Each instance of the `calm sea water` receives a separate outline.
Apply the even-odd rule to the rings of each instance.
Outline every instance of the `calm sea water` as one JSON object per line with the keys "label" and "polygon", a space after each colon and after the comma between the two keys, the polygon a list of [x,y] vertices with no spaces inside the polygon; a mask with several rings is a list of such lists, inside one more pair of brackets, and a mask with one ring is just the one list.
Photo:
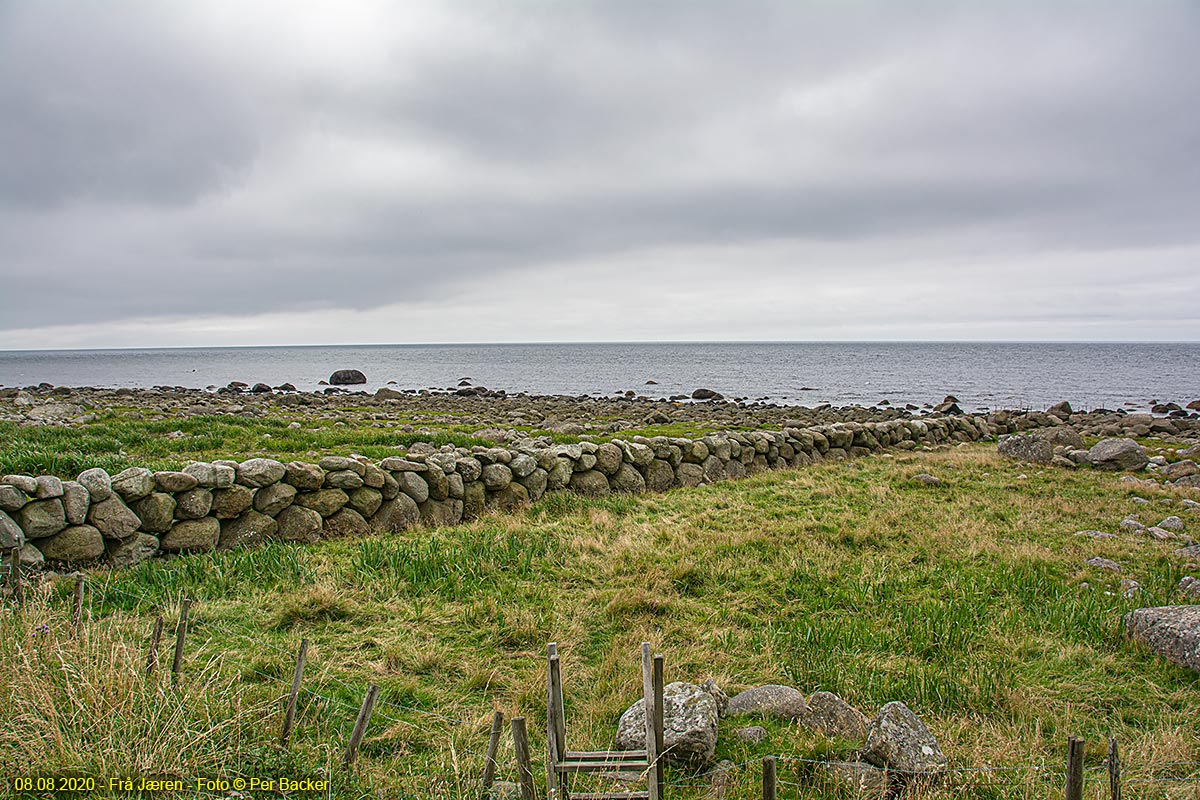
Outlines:
{"label": "calm sea water", "polygon": [[936,402],[953,393],[966,408],[1043,408],[1064,398],[1077,407],[1145,407],[1153,400],[1187,403],[1200,397],[1200,343],[747,343],[525,344],[282,347],[0,352],[0,386],[23,386],[45,382],[67,386],[140,387],[166,385],[202,388],[239,381],[277,385],[288,381],[301,389],[313,390],[337,368],[357,368],[367,374],[369,391],[393,381],[401,388],[449,388],[465,377],[478,386],[539,394],[606,395],[629,389],[655,397],[689,393],[700,386],[715,389],[728,397],[769,398],[774,402],[811,406],[821,403],[870,405],[886,398],[894,404]]}

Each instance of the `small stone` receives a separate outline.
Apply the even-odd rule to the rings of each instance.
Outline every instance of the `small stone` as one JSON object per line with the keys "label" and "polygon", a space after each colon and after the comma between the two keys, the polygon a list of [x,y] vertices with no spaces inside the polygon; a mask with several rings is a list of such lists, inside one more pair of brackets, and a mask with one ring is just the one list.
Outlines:
{"label": "small stone", "polygon": [[296,486],[281,482],[262,488],[255,493],[253,503],[254,508],[257,512],[273,517],[285,508],[291,505],[297,493]]}
{"label": "small stone", "polygon": [[1111,539],[1118,538],[1116,534],[1093,530],[1084,530],[1075,532],[1074,536],[1083,536],[1098,539]]}
{"label": "small stone", "polygon": [[68,523],[74,525],[85,524],[90,507],[91,498],[86,488],[77,481],[67,481],[62,483],[63,491],[63,501],[66,518]]}
{"label": "small stone", "polygon": [[196,488],[198,484],[196,477],[185,472],[164,471],[154,473],[154,483],[157,491],[167,493],[174,493],[187,491]]}
{"label": "small stone", "polygon": [[1114,561],[1100,557],[1093,557],[1086,560],[1086,564],[1095,568],[1106,570],[1118,573],[1122,571],[1122,567]]}
{"label": "small stone", "polygon": [[363,487],[364,481],[361,475],[354,471],[348,470],[340,470],[328,473],[325,478],[325,486],[348,491]]}
{"label": "small stone", "polygon": [[58,477],[47,475],[37,477],[37,489],[34,496],[39,499],[50,499],[62,497],[64,492],[62,482]]}
{"label": "small stone", "polygon": [[913,480],[924,485],[937,487],[943,485],[940,479],[928,473],[921,473],[914,476]]}
{"label": "small stone", "polygon": [[284,480],[290,485],[300,490],[314,490],[319,489],[323,486],[325,478],[324,471],[317,465],[294,461],[286,465]]}
{"label": "small stone", "polygon": [[159,538],[146,533],[137,534],[120,540],[107,539],[104,543],[107,561],[115,568],[127,568],[152,558],[159,550]]}
{"label": "small stone", "polygon": [[279,482],[286,473],[286,467],[281,463],[273,459],[258,458],[245,461],[239,464],[236,471],[236,483],[254,488],[261,488]]}
{"label": "small stone", "polygon": [[25,494],[31,496],[35,495],[38,489],[37,479],[31,476],[19,475],[4,475],[0,480],[0,484],[11,485],[23,492]]}
{"label": "small stone", "polygon": [[111,478],[105,470],[98,468],[92,468],[83,472],[77,477],[77,481],[86,488],[93,503],[101,502],[109,498],[112,494],[111,483]]}
{"label": "small stone", "polygon": [[1184,521],[1180,517],[1172,515],[1167,517],[1160,522],[1157,527],[1171,531],[1183,531],[1185,527]]}
{"label": "small stone", "polygon": [[22,491],[14,486],[5,484],[0,486],[0,511],[9,512],[13,512],[17,511],[25,505],[29,500],[28,496]]}
{"label": "small stone", "polygon": [[137,467],[131,467],[112,477],[111,482],[112,490],[120,496],[127,503],[141,499],[154,491],[154,473],[148,469]]}

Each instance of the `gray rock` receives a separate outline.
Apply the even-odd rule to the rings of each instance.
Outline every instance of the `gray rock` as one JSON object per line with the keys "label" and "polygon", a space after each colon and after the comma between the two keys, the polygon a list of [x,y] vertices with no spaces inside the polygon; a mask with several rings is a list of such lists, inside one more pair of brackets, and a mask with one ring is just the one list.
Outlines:
{"label": "gray rock", "polygon": [[339,456],[325,456],[319,460],[319,467],[326,472],[333,472],[349,470],[353,471],[361,477],[365,472],[362,464],[356,460],[347,457]]}
{"label": "gray rock", "polygon": [[464,484],[464,494],[463,501],[464,505],[463,516],[464,520],[472,520],[477,518],[485,511],[487,494],[486,489],[480,480]]}
{"label": "gray rock", "polygon": [[324,489],[314,492],[300,492],[295,496],[292,507],[298,506],[315,511],[322,517],[328,517],[340,510],[348,501],[348,495],[340,489]]}
{"label": "gray rock", "polygon": [[1185,605],[1135,609],[1124,617],[1125,634],[1131,639],[1145,645],[1153,652],[1177,665],[1200,673],[1200,605]]}
{"label": "gray rock", "polygon": [[1034,434],[1013,434],[999,437],[998,446],[998,453],[1002,456],[1029,463],[1044,464],[1049,464],[1053,457],[1053,444]]}
{"label": "gray rock", "polygon": [[356,472],[351,470],[338,470],[327,474],[325,478],[325,486],[350,491],[364,486],[364,482],[363,477]]}
{"label": "gray rock", "polygon": [[727,715],[727,711],[730,698],[711,678],[700,684],[700,688],[711,696],[716,704],[719,718],[723,718]]}
{"label": "gray rock", "polygon": [[528,490],[521,483],[513,482],[499,491],[489,494],[487,500],[489,506],[508,511],[516,509],[528,504],[529,500]]}
{"label": "gray rock", "polygon": [[323,521],[323,535],[328,538],[364,537],[371,532],[371,528],[361,514],[347,506]]}
{"label": "gray rock", "polygon": [[826,736],[857,740],[863,740],[867,737],[868,720],[866,716],[835,694],[829,692],[821,691],[813,694],[808,700],[809,713],[806,722],[810,727]]}
{"label": "gray rock", "polygon": [[41,568],[44,564],[45,558],[33,543],[26,542],[20,549],[19,554],[19,561],[22,567],[35,568]]}
{"label": "gray rock", "polygon": [[154,481],[156,490],[160,492],[173,493],[187,491],[195,488],[199,485],[196,477],[187,473],[178,471],[161,471],[154,473]]}
{"label": "gray rock", "polygon": [[1182,594],[1191,598],[1200,598],[1200,580],[1192,576],[1184,576],[1179,583],[1176,589]]}
{"label": "gray rock", "polygon": [[28,496],[18,488],[10,485],[0,485],[0,511],[9,512],[13,512],[17,511],[25,505],[29,500]]}
{"label": "gray rock", "polygon": [[600,444],[595,453],[596,459],[596,463],[595,468],[607,476],[611,476],[615,474],[622,463],[624,454],[620,447],[615,444],[610,442]]}
{"label": "gray rock", "polygon": [[254,494],[253,505],[255,511],[273,517],[292,504],[297,493],[296,487],[287,483],[280,482],[260,489]]}
{"label": "gray rock", "polygon": [[281,511],[276,519],[278,524],[277,535],[280,540],[312,543],[320,540],[323,524],[322,515],[312,509],[299,505],[299,499],[303,494],[298,495],[297,502]]}
{"label": "gray rock", "polygon": [[278,522],[272,516],[250,509],[236,518],[221,520],[218,544],[219,549],[229,549],[253,546],[275,537],[278,530]]}
{"label": "gray rock", "polygon": [[644,493],[646,489],[646,483],[644,478],[632,464],[621,463],[609,481],[612,491],[630,493]]}
{"label": "gray rock", "polygon": [[204,552],[213,550],[217,546],[221,530],[220,521],[213,517],[205,517],[200,519],[181,520],[174,525],[170,531],[160,538],[160,549],[164,552],[172,553],[191,552]]}
{"label": "gray rock", "polygon": [[756,744],[760,743],[766,739],[768,735],[767,730],[760,726],[748,726],[734,730],[734,735],[738,740],[752,744]]}
{"label": "gray rock", "polygon": [[419,505],[419,511],[422,522],[431,527],[435,527],[455,525],[462,521],[463,505],[462,501],[451,499],[437,500],[431,499]]}
{"label": "gray rock", "polygon": [[885,705],[869,725],[863,756],[865,761],[878,767],[883,767],[903,773],[936,773],[945,770],[948,762],[938,743],[926,726],[903,702],[894,701]]}
{"label": "gray rock", "polygon": [[140,530],[150,533],[159,534],[169,531],[174,520],[176,503],[175,498],[170,494],[159,492],[155,492],[140,500],[135,503],[133,510],[141,521]]}
{"label": "gray rock", "polygon": [[68,523],[73,525],[84,524],[91,504],[91,498],[86,488],[77,481],[67,481],[62,483],[63,493],[64,512]]}
{"label": "gray rock", "polygon": [[37,489],[34,496],[38,499],[48,499],[59,498],[63,496],[63,484],[61,480],[54,476],[44,475],[36,478],[37,484]]}
{"label": "gray rock", "polygon": [[537,467],[537,460],[531,456],[526,454],[516,454],[508,464],[508,466],[515,480],[525,478],[532,474]]}
{"label": "gray rock", "polygon": [[251,507],[256,493],[247,487],[235,485],[224,489],[212,489],[212,506],[210,510],[211,515],[219,519],[232,519]]}
{"label": "gray rock", "polygon": [[219,489],[225,489],[233,486],[237,475],[236,467],[222,463],[210,463],[194,462],[187,465],[182,471],[197,478],[197,485],[202,488]]}
{"label": "gray rock", "polygon": [[645,482],[648,490],[652,492],[663,492],[673,487],[675,483],[675,475],[674,470],[668,461],[657,459],[652,459],[651,463],[646,466]]}
{"label": "gray rock", "polygon": [[88,519],[89,523],[98,529],[105,538],[124,539],[137,531],[142,523],[135,513],[126,506],[118,496],[114,494],[99,503],[93,502],[89,512]]}
{"label": "gray rock", "polygon": [[27,539],[38,539],[47,537],[58,533],[67,527],[64,506],[60,499],[48,499],[29,502],[17,512],[16,520],[24,532]]}
{"label": "gray rock", "polygon": [[6,550],[15,547],[23,547],[26,541],[24,532],[16,522],[4,511],[0,511],[0,549]]}
{"label": "gray rock", "polygon": [[1108,438],[1100,441],[1089,450],[1089,455],[1092,465],[1100,469],[1116,471],[1134,471],[1142,469],[1147,465],[1148,459],[1144,448],[1132,439],[1122,438]]}
{"label": "gray rock", "polygon": [[177,519],[186,520],[199,519],[208,515],[211,510],[213,498],[210,490],[202,488],[195,488],[175,495],[176,502],[175,515]]}
{"label": "gray rock", "polygon": [[498,491],[508,486],[512,480],[512,473],[509,467],[503,464],[488,464],[482,468],[481,477],[483,483],[486,489],[490,491]]}
{"label": "gray rock", "polygon": [[286,467],[280,462],[273,459],[261,458],[256,458],[239,463],[236,472],[236,483],[254,488],[261,488],[279,482],[286,475]]}
{"label": "gray rock", "polygon": [[159,538],[142,532],[132,536],[118,540],[109,539],[104,541],[106,559],[114,568],[128,568],[151,558],[159,552]]}
{"label": "gray rock", "polygon": [[369,521],[373,530],[380,532],[399,532],[415,526],[420,520],[420,512],[416,502],[405,494],[400,494],[392,500],[385,501]]}
{"label": "gray rock", "polygon": [[339,369],[332,373],[328,380],[328,383],[335,386],[342,385],[358,385],[367,383],[367,379],[364,373],[356,369]]}
{"label": "gray rock", "polygon": [[[378,490],[363,486],[350,492],[347,507],[353,510],[365,518],[369,518],[377,512],[383,501],[382,493]],[[365,532],[366,525],[364,520],[363,527]]]}
{"label": "gray rock", "polygon": [[471,457],[462,457],[456,460],[455,468],[456,472],[462,476],[464,483],[468,483],[474,481],[479,480],[482,474],[482,464],[478,459]]}
{"label": "gray rock", "polygon": [[37,479],[31,476],[8,474],[0,478],[0,484],[10,485],[15,487],[27,495],[32,496],[36,494],[38,488]]}
{"label": "gray rock", "polygon": [[804,698],[800,692],[791,687],[779,685],[765,685],[745,690],[730,699],[726,712],[727,716],[754,715],[790,720],[800,720],[807,717],[809,710]]}
{"label": "gray rock", "polygon": [[316,490],[322,487],[325,479],[324,472],[318,465],[298,461],[294,461],[287,464],[285,468],[285,482],[299,490]]}
{"label": "gray rock", "polygon": [[1125,518],[1119,523],[1119,527],[1123,530],[1134,532],[1139,532],[1145,529],[1145,525],[1131,516]]}
{"label": "gray rock", "polygon": [[597,470],[587,470],[573,473],[570,479],[569,484],[571,491],[584,496],[601,496],[609,494],[610,488],[607,477]]}
{"label": "gray rock", "polygon": [[1081,531],[1078,531],[1073,535],[1078,536],[1083,536],[1096,539],[1113,539],[1118,538],[1116,534],[1093,530],[1085,530]]}
{"label": "gray rock", "polygon": [[1182,478],[1200,474],[1200,467],[1193,461],[1189,460],[1185,460],[1169,464],[1161,470],[1160,474],[1164,479],[1173,481]]}
{"label": "gray rock", "polygon": [[137,467],[131,467],[112,477],[111,482],[112,491],[118,494],[127,504],[147,496],[155,490],[154,473],[148,469]]}
{"label": "gray rock", "polygon": [[92,468],[83,472],[78,476],[77,481],[86,488],[93,503],[101,502],[109,498],[112,494],[111,483],[111,478],[105,470],[98,468]]}
{"label": "gray rock", "polygon": [[[664,688],[663,708],[664,728],[664,750],[669,761],[693,767],[705,766],[713,760],[717,743],[718,713],[716,704],[711,695],[695,685],[682,682],[672,682]],[[622,750],[643,749],[646,741],[646,725],[644,700],[638,700],[620,717],[615,745]]]}
{"label": "gray rock", "polygon": [[78,525],[68,527],[55,535],[37,542],[37,547],[46,560],[76,563],[92,561],[103,555],[105,551],[103,538],[99,530],[89,525]]}
{"label": "gray rock", "polygon": [[942,483],[940,479],[928,473],[921,473],[913,476],[913,481],[928,486],[938,487],[942,485]]}
{"label": "gray rock", "polygon": [[394,479],[398,482],[399,490],[419,504],[429,499],[429,486],[420,473],[402,471],[394,473]]}
{"label": "gray rock", "polygon": [[422,476],[429,488],[429,498],[432,500],[444,500],[448,498],[449,494],[449,480],[444,471],[436,466],[430,465],[430,467]]}
{"label": "gray rock", "polygon": [[1170,531],[1183,531],[1185,527],[1183,520],[1180,517],[1172,515],[1167,517],[1160,522],[1157,527]]}
{"label": "gray rock", "polygon": [[1086,560],[1085,563],[1090,566],[1096,568],[1110,571],[1118,573],[1122,571],[1120,565],[1113,561],[1102,557],[1093,557]]}
{"label": "gray rock", "polygon": [[427,471],[428,467],[423,463],[412,461],[397,457],[390,457],[383,460],[380,465],[384,470],[392,472],[402,472],[406,471],[421,472]]}

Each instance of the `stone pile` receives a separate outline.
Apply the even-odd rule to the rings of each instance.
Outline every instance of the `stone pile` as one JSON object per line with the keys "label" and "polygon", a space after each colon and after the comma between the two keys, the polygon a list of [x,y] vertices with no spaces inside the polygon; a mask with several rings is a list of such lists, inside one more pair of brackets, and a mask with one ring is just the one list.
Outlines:
{"label": "stone pile", "polygon": [[738,478],[765,470],[798,467],[825,460],[863,456],[889,448],[906,449],[982,439],[989,431],[980,416],[837,424],[706,436],[699,439],[659,437],[557,445],[529,438],[504,447],[411,445],[406,455],[374,462],[362,457],[328,456],[316,464],[258,459],[189,464],[181,471],[153,471],[135,466],[112,477],[101,469],[89,469],[72,481],[50,476],[7,475],[0,478],[0,546],[20,547],[24,563],[92,561],[104,557],[111,565],[128,566],[160,553],[196,552],[253,545],[266,540],[311,542],[323,538],[402,530],[422,522],[430,526],[452,525],[475,518],[488,508],[506,510],[538,499],[547,492],[568,491],[591,496],[662,491]]}

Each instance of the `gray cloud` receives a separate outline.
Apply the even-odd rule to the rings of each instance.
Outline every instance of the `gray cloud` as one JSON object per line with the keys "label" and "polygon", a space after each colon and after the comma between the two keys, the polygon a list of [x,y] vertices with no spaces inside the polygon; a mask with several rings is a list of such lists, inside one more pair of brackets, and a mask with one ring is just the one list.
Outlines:
{"label": "gray cloud", "polygon": [[[1200,205],[1200,58],[1193,43],[1200,7],[1190,2],[969,5],[949,3],[641,3],[279,4],[0,4],[0,347],[53,342],[144,344],[158,333],[171,342],[191,319],[235,318],[246,343],[323,340],[330,315],[381,309],[350,341],[465,340],[490,336],[612,338],[612,312],[514,327],[486,298],[508,298],[521,285],[545,307],[571,303],[599,265],[609,273],[609,292],[640,285],[664,292],[695,275],[679,254],[757,283],[696,288],[688,302],[730,308],[733,323],[707,327],[706,338],[788,337],[788,330],[756,320],[751,297],[821,290],[852,295],[864,280],[880,291],[938,297],[940,307],[894,306],[877,312],[887,336],[919,336],[938,323],[970,336],[960,311],[1015,275],[1042,292],[1035,306],[980,316],[1010,338],[1039,338],[1069,330],[1101,338],[1154,338],[1139,304],[1155,304],[1173,338],[1200,333],[1195,273]],[[470,308],[478,325],[450,336],[417,322],[425,313]],[[698,335],[684,324],[650,331],[661,337]],[[271,326],[271,315],[288,315],[288,335]],[[1084,278],[1096,307],[1078,306]]]}

